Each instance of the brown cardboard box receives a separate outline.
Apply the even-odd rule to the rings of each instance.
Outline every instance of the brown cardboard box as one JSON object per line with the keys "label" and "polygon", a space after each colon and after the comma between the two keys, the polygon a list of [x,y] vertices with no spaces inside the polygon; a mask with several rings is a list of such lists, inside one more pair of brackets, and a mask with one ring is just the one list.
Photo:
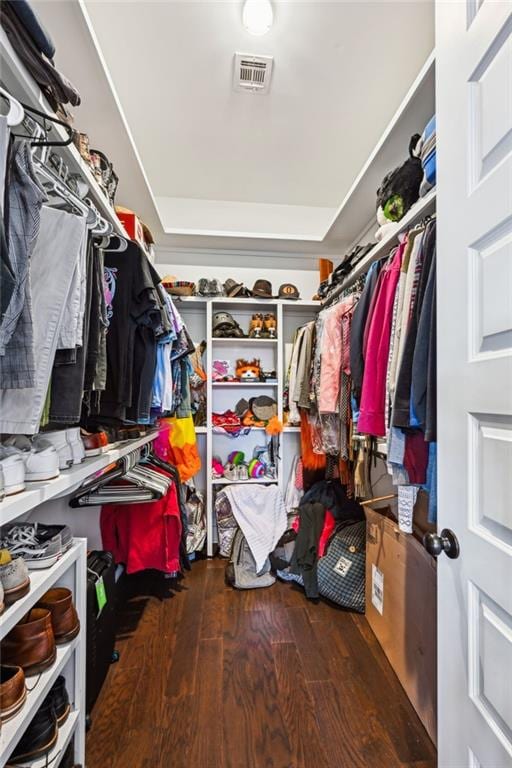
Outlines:
{"label": "brown cardboard box", "polygon": [[437,688],[436,625],[437,611],[436,588],[436,562],[413,536],[400,532],[396,523],[381,513],[367,507],[366,586],[366,617],[402,685],[432,740],[436,744],[437,716]]}

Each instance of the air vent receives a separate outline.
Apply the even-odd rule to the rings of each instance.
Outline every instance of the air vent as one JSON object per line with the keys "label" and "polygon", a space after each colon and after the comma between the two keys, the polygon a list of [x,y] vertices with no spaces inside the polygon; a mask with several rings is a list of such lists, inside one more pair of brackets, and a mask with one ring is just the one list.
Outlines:
{"label": "air vent", "polygon": [[236,53],[235,55],[234,78],[234,86],[235,90],[261,94],[268,92],[273,62],[273,57],[269,56],[258,56]]}

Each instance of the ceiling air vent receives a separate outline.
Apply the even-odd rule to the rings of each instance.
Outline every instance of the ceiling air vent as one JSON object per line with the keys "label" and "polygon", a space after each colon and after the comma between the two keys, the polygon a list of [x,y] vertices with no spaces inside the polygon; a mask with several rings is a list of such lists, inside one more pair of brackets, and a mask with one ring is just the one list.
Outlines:
{"label": "ceiling air vent", "polygon": [[257,56],[246,54],[235,53],[234,82],[234,86],[235,90],[262,94],[268,92],[273,62],[273,56]]}

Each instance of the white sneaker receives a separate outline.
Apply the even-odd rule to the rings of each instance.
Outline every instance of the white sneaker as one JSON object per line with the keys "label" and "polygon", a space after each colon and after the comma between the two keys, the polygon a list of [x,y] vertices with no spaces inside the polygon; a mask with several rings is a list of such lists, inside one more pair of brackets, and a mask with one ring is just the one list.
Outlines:
{"label": "white sneaker", "polygon": [[28,482],[36,482],[56,478],[59,474],[59,456],[52,444],[37,435],[31,443],[30,439],[22,435],[15,435],[6,440],[7,451],[10,447],[13,451],[17,452],[24,462],[25,468],[25,480]]}
{"label": "white sneaker", "polygon": [[74,459],[72,447],[68,441],[66,431],[65,429],[55,431],[43,432],[38,435],[38,440],[43,439],[51,444],[57,452],[59,457],[59,466],[60,470],[64,470],[72,466],[74,462]]}
{"label": "white sneaker", "polygon": [[7,496],[21,492],[25,489],[25,480],[26,472],[24,459],[20,452],[13,448],[0,446],[0,462],[1,472],[3,479],[3,493]]}
{"label": "white sneaker", "polygon": [[66,429],[67,440],[71,447],[73,458],[73,464],[80,464],[86,457],[84,445],[81,438],[80,427]]}

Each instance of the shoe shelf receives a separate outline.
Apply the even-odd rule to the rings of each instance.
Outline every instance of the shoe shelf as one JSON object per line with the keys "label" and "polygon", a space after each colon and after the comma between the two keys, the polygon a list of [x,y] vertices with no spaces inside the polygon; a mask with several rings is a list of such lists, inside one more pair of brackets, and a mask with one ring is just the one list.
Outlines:
{"label": "shoe shelf", "polygon": [[66,721],[59,729],[57,742],[47,756],[41,757],[29,762],[24,762],[23,765],[32,768],[56,768],[60,764],[66,749],[73,735],[79,721],[79,713],[73,710],[69,715]]}
{"label": "shoe shelf", "polygon": [[55,681],[73,655],[81,639],[82,628],[81,633],[72,641],[65,645],[57,646],[57,655],[54,664],[38,676],[26,678],[27,692],[25,704],[17,715],[3,724],[0,736],[0,766],[4,766],[22,735],[25,731]]}
{"label": "shoe shelf", "polygon": [[80,539],[74,539],[72,545],[52,567],[38,570],[30,570],[30,592],[6,608],[0,617],[0,641],[13,628],[40,598],[73,564],[80,557],[82,546]]}
{"label": "shoe shelf", "polygon": [[[2,724],[0,735],[0,768],[4,766],[56,679],[72,659],[73,673],[67,672],[68,690],[73,709],[67,720],[59,730],[58,742],[49,755],[49,764],[54,768],[57,764],[76,728],[75,756],[81,757],[74,762],[83,763],[85,751],[85,668],[86,576],[86,539],[75,538],[70,548],[50,569],[30,570],[31,588],[28,594],[7,608],[0,618],[0,637],[4,638],[8,632],[37,602],[49,588],[58,583],[71,587],[75,604],[81,624],[79,634],[71,642],[56,646],[56,658],[53,665],[39,675],[26,678],[27,697],[23,707],[12,719]],[[32,766],[46,766],[45,757],[26,763]],[[57,755],[55,762],[50,762]]]}
{"label": "shoe shelf", "polygon": [[0,504],[0,525],[10,522],[33,509],[43,502],[68,494],[75,490],[87,479],[137,448],[142,446],[155,439],[158,433],[155,431],[141,438],[127,441],[95,457],[86,458],[83,462],[61,472],[57,478],[43,482],[27,483],[25,490],[17,494],[6,497]]}

